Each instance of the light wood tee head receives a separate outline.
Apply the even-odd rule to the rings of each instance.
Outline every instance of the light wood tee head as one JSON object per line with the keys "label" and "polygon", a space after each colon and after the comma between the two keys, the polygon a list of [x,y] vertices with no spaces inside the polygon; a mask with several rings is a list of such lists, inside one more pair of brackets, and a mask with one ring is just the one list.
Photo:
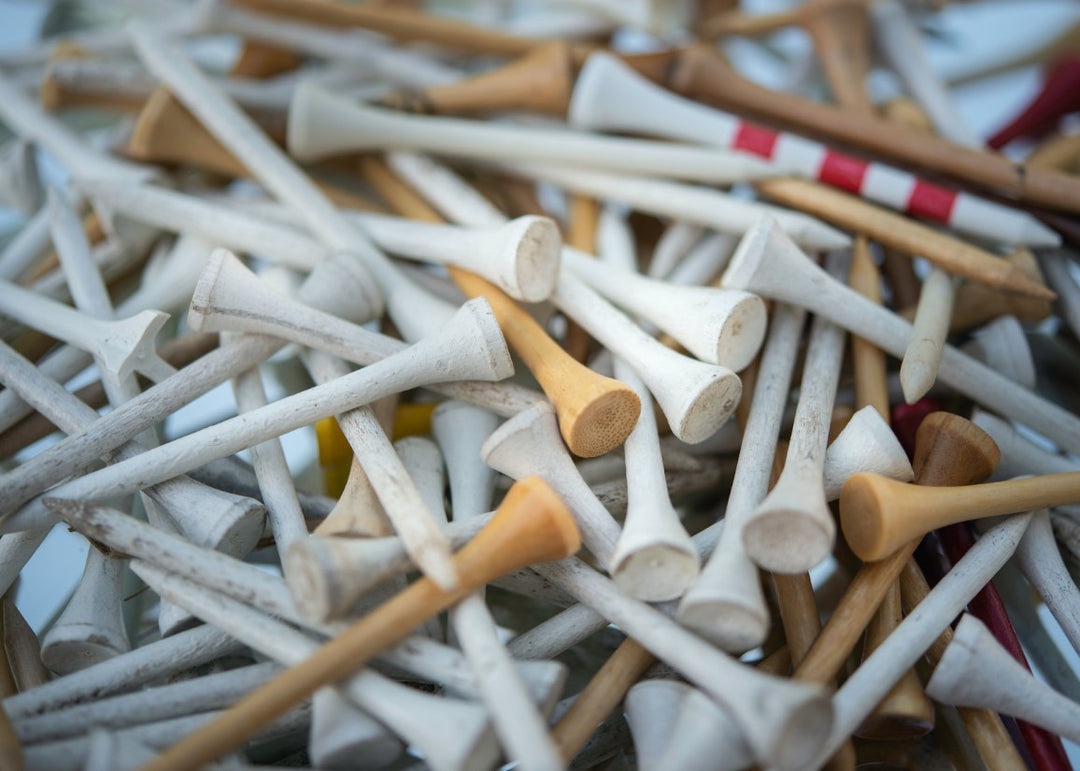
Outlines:
{"label": "light wood tee head", "polygon": [[248,169],[223,147],[219,141],[210,137],[201,125],[176,99],[166,88],[158,88],[147,99],[139,115],[126,149],[127,154],[134,159],[154,163],[193,163],[226,175],[242,177],[248,175]]}
{"label": "light wood tee head", "polygon": [[934,488],[968,485],[990,476],[1000,459],[1000,450],[986,432],[960,416],[941,412],[933,413],[924,420],[916,435],[916,453],[913,465],[917,486],[892,481],[874,474],[855,474],[844,486],[841,496],[841,526],[851,548],[863,561],[875,561],[884,558],[911,540],[936,527],[934,517],[938,512],[933,504]]}
{"label": "light wood tee head", "polygon": [[[934,486],[956,486],[980,482],[991,476],[1001,459],[1000,449],[989,434],[972,422],[956,414],[945,412],[933,412],[923,420],[916,433],[916,447],[912,463],[916,482],[921,485]],[[945,458],[954,459],[948,464],[941,462]]]}
{"label": "light wood tee head", "polygon": [[534,320],[495,286],[475,275],[459,269],[451,269],[451,277],[468,297],[482,296],[488,299],[508,340],[529,367],[556,410],[561,435],[572,452],[581,457],[594,457],[605,453],[622,444],[636,423],[640,412],[640,402],[636,394],[623,383],[596,373],[565,354],[546,334]]}
{"label": "light wood tee head", "polygon": [[433,86],[420,90],[401,90],[388,95],[381,100],[382,105],[409,112],[435,114],[469,114],[508,110],[534,111],[561,116],[566,113],[574,80],[575,64],[571,45],[563,40],[540,46],[511,63],[492,71],[450,84]]}

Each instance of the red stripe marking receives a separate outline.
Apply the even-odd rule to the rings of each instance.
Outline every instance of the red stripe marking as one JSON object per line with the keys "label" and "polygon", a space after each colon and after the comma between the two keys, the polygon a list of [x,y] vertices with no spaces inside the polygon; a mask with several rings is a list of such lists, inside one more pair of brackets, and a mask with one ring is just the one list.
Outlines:
{"label": "red stripe marking", "polygon": [[742,150],[766,158],[771,158],[779,137],[778,133],[752,124],[740,123],[734,139],[733,149]]}
{"label": "red stripe marking", "polygon": [[945,224],[949,223],[952,211],[959,194],[957,191],[946,189],[922,180],[917,180],[909,197],[906,208],[908,213]]}
{"label": "red stripe marking", "polygon": [[818,180],[826,184],[855,193],[859,193],[865,176],[869,168],[869,163],[860,160],[831,150],[827,150],[817,176]]}

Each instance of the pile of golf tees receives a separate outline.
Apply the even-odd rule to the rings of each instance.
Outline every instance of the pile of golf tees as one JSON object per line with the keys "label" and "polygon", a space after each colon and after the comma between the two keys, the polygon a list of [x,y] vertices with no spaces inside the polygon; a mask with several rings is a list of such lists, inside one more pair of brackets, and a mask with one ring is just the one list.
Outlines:
{"label": "pile of golf tees", "polygon": [[[807,0],[770,12],[737,0],[582,0],[450,3],[313,0],[86,0],[56,5],[38,42],[0,52],[0,206],[10,229],[0,246],[0,765],[7,769],[554,769],[1069,769],[1080,753],[1080,141],[1080,33],[1066,29],[1040,48],[941,74],[930,64],[928,34],[991,0]],[[1035,65],[1039,84],[991,138],[975,132],[953,98],[962,89]],[[56,543],[79,540],[86,565],[58,562]],[[75,587],[51,615],[40,604],[66,579]],[[768,59],[774,88],[747,70]]]}

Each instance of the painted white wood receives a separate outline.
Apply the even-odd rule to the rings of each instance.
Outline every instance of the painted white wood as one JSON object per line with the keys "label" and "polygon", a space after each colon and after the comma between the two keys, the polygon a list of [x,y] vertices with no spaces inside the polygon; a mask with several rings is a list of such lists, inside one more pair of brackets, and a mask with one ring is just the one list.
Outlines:
{"label": "painted white wood", "polygon": [[[442,586],[456,586],[456,573],[452,565],[452,556],[449,543],[430,511],[417,485],[391,444],[370,407],[364,406],[336,415],[339,425],[354,451],[356,458],[363,467],[382,508],[417,565]],[[349,369],[344,363],[325,353],[312,351],[302,355],[305,365],[317,383],[329,383],[347,375]],[[309,607],[305,602],[300,607]]]}
{"label": "painted white wood", "polygon": [[576,558],[535,565],[534,569],[591,606],[659,658],[672,666],[729,712],[757,762],[779,769],[804,768],[807,757],[817,754],[832,722],[830,703],[820,687],[769,676],[739,663],[650,606],[621,593],[614,584]]}
{"label": "painted white wood", "polygon": [[[481,274],[516,298],[531,302],[545,300],[552,290],[559,264],[560,238],[555,224],[547,218],[532,216],[519,217],[498,228],[463,228],[365,212],[350,212],[345,216],[364,230],[381,249],[410,258],[441,264],[450,263]],[[80,187],[92,197],[98,210],[108,217],[122,216],[176,232],[194,232],[231,249],[259,255],[296,268],[311,269],[326,256],[327,249],[302,230],[302,223],[289,208],[265,202],[243,202],[207,197],[198,197],[149,185],[136,186],[117,184],[110,180],[80,181]]]}
{"label": "painted white wood", "polygon": [[970,614],[963,614],[952,639],[926,687],[927,694],[937,701],[957,706],[984,707],[1025,720],[1073,742],[1080,742],[1080,705],[1037,680],[1001,646],[982,622]]}
{"label": "painted white wood", "polygon": [[[319,285],[338,288],[337,292],[310,291],[302,287],[295,300],[261,282],[235,258],[222,250],[209,262],[194,296],[188,318],[190,327],[205,331],[243,331],[251,333],[275,335],[334,355],[356,363],[367,364],[407,348],[402,342],[376,333],[311,306],[339,308],[348,306],[356,282],[345,281],[341,272],[352,269],[353,263],[342,255],[341,261],[331,256],[316,269],[327,277]],[[500,415],[512,415],[543,399],[542,394],[507,383],[487,385],[480,383],[459,384],[441,383],[433,389],[462,399],[477,402]],[[363,299],[352,300],[354,310],[363,311]],[[338,281],[331,280],[335,273],[341,277]]]}
{"label": "painted white wood", "polygon": [[750,229],[756,219],[764,215],[773,216],[799,244],[810,250],[830,250],[850,247],[850,237],[815,218],[790,209],[741,199],[709,187],[672,182],[660,178],[613,173],[550,163],[541,164],[522,160],[500,162],[500,167],[532,179],[543,180],[574,192],[622,202],[637,210],[699,225],[724,233],[740,236]]}
{"label": "painted white wood", "polygon": [[[213,548],[223,547],[235,553],[248,552],[262,533],[264,509],[258,502],[248,498],[218,491],[180,475],[145,490],[148,496],[168,511],[176,524],[190,539]],[[31,364],[5,345],[0,344],[0,378],[9,388],[19,391],[26,399],[67,433],[74,433],[92,424],[97,414],[54,381],[42,376]],[[4,524],[9,530],[47,528],[56,520],[38,499]],[[135,457],[145,448],[135,441],[116,452],[117,460]]]}
{"label": "painted white wood", "polygon": [[[139,744],[154,751],[164,749],[219,716],[222,712],[208,712],[136,726],[115,733],[122,751],[131,751]],[[34,745],[24,748],[24,763],[27,768],[39,768],[54,771],[81,771],[91,750],[89,737],[78,737],[49,743]],[[270,725],[254,737],[244,748],[255,751],[262,743],[271,744],[288,739],[295,744],[300,735],[307,731],[310,721],[310,708],[305,705],[295,709]],[[226,770],[250,768],[252,767],[227,759],[207,768]]]}
{"label": "painted white wood", "polygon": [[[799,573],[807,571],[821,562],[832,552],[836,528],[833,515],[827,504],[823,473],[830,424],[844,353],[846,338],[844,330],[817,315],[811,323],[797,405],[784,466],[773,488],[743,523],[742,541],[747,553],[760,567],[774,572]],[[846,277],[851,255],[835,251],[826,257],[827,272],[834,277]]]}
{"label": "painted white wood", "polygon": [[308,753],[315,767],[322,769],[379,769],[392,765],[401,755],[405,749],[402,742],[388,732],[376,721],[341,696],[337,689],[324,688],[317,691],[312,698],[312,726],[308,746]]}
{"label": "painted white wood", "polygon": [[902,81],[906,90],[916,100],[931,122],[935,133],[958,144],[982,150],[984,144],[980,137],[973,131],[931,63],[923,43],[922,35],[902,3],[895,0],[875,0],[867,9],[877,50]]}
{"label": "painted white wood", "polygon": [[905,400],[909,404],[913,404],[925,395],[934,384],[948,334],[955,292],[954,280],[949,274],[939,268],[933,267],[924,279],[912,324],[912,335],[901,361],[900,378]]}
{"label": "painted white wood", "polygon": [[204,626],[185,631],[173,636],[145,644],[126,653],[69,675],[7,698],[3,702],[4,709],[12,720],[50,713],[78,704],[92,703],[97,699],[134,690],[151,681],[166,677],[240,651],[242,644],[219,630]]}
{"label": "painted white wood", "polygon": [[725,526],[716,549],[704,568],[698,580],[686,593],[679,606],[678,617],[682,623],[728,651],[743,652],[761,644],[767,635],[770,621],[757,568],[743,547],[742,530],[753,511],[766,496],[779,435],[784,404],[787,400],[805,315],[800,308],[779,304],[773,310],[770,330],[759,365],[754,395],[725,512]]}
{"label": "painted white wood", "polygon": [[1029,514],[1010,517],[984,534],[976,544],[908,615],[847,680],[834,697],[835,720],[824,748],[816,757],[815,766],[831,756],[878,704],[891,688],[915,663],[970,600],[993,576],[1016,549],[1030,520]]}
{"label": "painted white wood", "polygon": [[610,266],[572,248],[566,248],[563,255],[566,267],[595,291],[634,315],[649,321],[673,337],[696,357],[708,363],[724,365],[735,371],[745,368],[756,355],[764,339],[767,313],[761,300],[757,295],[712,287],[682,286],[650,279],[623,268]]}
{"label": "painted white wood", "polygon": [[158,357],[155,348],[156,335],[168,319],[167,313],[144,311],[121,321],[102,321],[83,314],[68,306],[7,282],[0,282],[0,312],[25,324],[94,354],[105,371],[121,379],[137,371],[156,380],[163,379],[173,372],[173,368]]}
{"label": "painted white wood", "polygon": [[448,379],[497,380],[509,374],[512,366],[499,328],[486,301],[469,301],[440,332],[398,354],[333,381],[280,399],[269,405],[200,430],[116,464],[65,483],[51,491],[57,497],[88,498],[112,496],[136,490],[190,470],[214,458],[219,458],[329,416],[427,382],[443,382]]}
{"label": "painted white wood", "polygon": [[667,275],[667,280],[677,285],[694,286],[701,286],[714,283],[730,259],[738,243],[737,237],[723,233],[710,233],[688,252],[684,259]]}
{"label": "painted white wood", "polygon": [[[390,90],[390,85],[374,80],[359,68],[344,61],[307,62],[296,69],[266,78],[238,78],[225,75],[209,76],[213,83],[238,103],[256,113],[261,113],[269,119],[283,121],[295,86],[299,81],[309,78],[346,91],[359,99],[376,100]],[[158,83],[139,62],[122,59],[63,58],[49,63],[49,78],[67,92],[84,92],[97,95],[114,95],[133,99],[149,97]]]}
{"label": "painted white wood", "polygon": [[[1065,473],[1080,470],[1080,465],[1064,456],[1043,448],[1021,434],[1011,423],[977,407],[972,414],[972,421],[990,435],[1001,451],[1001,459],[992,477],[993,480],[1003,480],[1018,476],[1054,473]],[[1080,505],[1073,504],[1054,507],[1075,517],[1080,517]]]}
{"label": "painted white wood", "polygon": [[[290,590],[307,618],[324,620],[343,616],[368,592],[377,586],[411,569],[413,563],[402,540],[396,537],[364,538],[313,535],[292,545],[282,558]],[[452,549],[461,548],[488,520],[489,516],[481,515],[449,526],[444,533]]]}
{"label": "painted white wood", "polygon": [[872,405],[867,405],[856,412],[826,450],[823,472],[826,499],[831,502],[838,499],[844,482],[853,474],[863,472],[874,472],[905,482],[912,481],[914,474],[911,464],[898,439],[879,412]]}
{"label": "painted white wood", "polygon": [[[576,277],[562,270],[552,301],[606,347],[635,368],[659,403],[674,434],[683,441],[698,442],[713,434],[730,416],[739,398],[741,383],[730,369],[705,363],[677,353],[655,340]],[[473,226],[496,226],[507,219],[451,171],[427,158],[413,154],[391,153],[388,157],[389,164],[451,220]]]}
{"label": "painted white wood", "polygon": [[[41,642],[41,661],[52,671],[61,675],[80,669],[129,650],[130,646],[122,606],[124,577],[127,569],[124,560],[91,548],[88,552],[81,580],[73,596]],[[112,317],[112,306],[105,283],[93,262],[88,241],[75,208],[57,188],[49,187],[48,202],[53,243],[77,309],[95,318],[107,320]],[[102,368],[98,359],[102,380],[109,402],[115,405],[138,393],[138,387],[133,376],[121,377]]]}
{"label": "painted white wood", "polygon": [[[623,529],[611,558],[610,572],[617,585],[633,597],[648,601],[663,601],[679,598],[697,577],[700,566],[697,553],[670,500],[652,401],[644,383],[634,370],[619,357],[614,357],[614,375],[637,392],[641,405],[641,412],[637,423],[624,444],[625,469],[628,503]],[[600,261],[584,258],[594,263],[600,272],[622,269],[635,276],[636,257],[629,225],[608,206],[602,213],[598,238]]]}
{"label": "painted white wood", "polygon": [[44,197],[44,191],[38,172],[33,144],[20,138],[13,138],[0,147],[0,200],[6,206],[28,215],[36,211],[42,204]]}
{"label": "painted white wood", "polygon": [[[164,259],[164,263],[152,282],[144,279],[137,290],[116,307],[116,316],[129,316],[144,310],[155,309],[171,313],[186,307],[189,302],[200,272],[211,250],[206,243],[194,237],[182,236]],[[67,382],[91,363],[91,357],[81,349],[62,344],[36,363],[38,368],[49,377],[61,383]],[[31,413],[32,408],[11,391],[0,392],[0,430],[5,430]]]}
{"label": "painted white wood", "polygon": [[[449,620],[456,637],[469,660],[485,703],[509,758],[517,760],[524,769],[559,769],[564,765],[558,749],[548,732],[544,717],[557,700],[562,686],[548,694],[539,709],[501,640],[494,620],[484,601],[484,593],[478,590],[449,611]],[[446,465],[451,489],[451,506],[455,521],[478,519],[477,512],[490,508],[495,473],[481,459],[480,448],[496,426],[496,418],[490,413],[460,402],[445,402],[433,411],[432,431]]]}
{"label": "painted white wood", "polygon": [[693,584],[700,571],[699,557],[669,498],[655,418],[647,390],[634,370],[616,358],[615,375],[632,387],[641,399],[642,408],[638,422],[625,443],[626,475],[628,506],[623,528],[611,557],[611,574],[616,583],[631,596],[653,602],[677,599]]}
{"label": "painted white wood", "polygon": [[[365,667],[355,675],[338,685],[339,693],[419,748],[434,769],[487,769],[497,756],[498,747],[486,715],[481,707],[467,702],[422,693],[397,683]],[[320,646],[315,640],[256,610],[140,561],[132,566],[157,592],[187,607],[208,622],[235,635],[252,647],[286,665],[296,664],[312,655]]]}
{"label": "painted white wood", "polygon": [[747,767],[752,761],[749,750],[728,715],[701,691],[691,688],[685,695],[678,708],[674,728],[658,760],[657,768],[683,768],[708,767],[716,771],[733,771]]}
{"label": "painted white wood", "polygon": [[732,370],[726,366],[712,365],[678,353],[660,343],[648,335],[623,314],[604,301],[602,297],[575,277],[564,272],[560,276],[553,300],[556,305],[580,324],[595,338],[635,369],[661,407],[675,437],[692,444],[704,440],[717,431],[732,415],[741,394],[741,382]]}
{"label": "painted white wood", "polygon": [[6,280],[15,281],[30,266],[46,254],[51,240],[49,215],[47,207],[41,206],[23,225],[0,252],[0,277]]}
{"label": "painted white wood", "polygon": [[669,223],[658,240],[649,261],[646,273],[650,277],[660,279],[667,278],[674,268],[686,258],[692,248],[699,243],[703,236],[705,231],[704,227],[676,220]]}
{"label": "painted white wood", "polygon": [[107,156],[92,149],[76,134],[56,117],[46,112],[8,77],[0,75],[0,118],[8,128],[23,139],[34,142],[48,151],[74,177],[113,177],[125,179],[132,183],[139,182],[155,177],[158,173],[156,169]]}
{"label": "painted white wood", "polygon": [[[896,315],[831,279],[807,257],[775,223],[766,219],[761,221],[745,237],[724,274],[724,285],[752,291],[777,300],[799,304],[868,340],[894,356],[901,356],[911,335],[911,325]],[[951,346],[946,345],[938,375],[941,381],[986,407],[1027,426],[1051,439],[1069,451],[1080,452],[1080,418],[1040,397]]]}
{"label": "painted white wood", "polygon": [[77,671],[130,650],[130,643],[125,626],[121,605],[124,575],[126,568],[124,560],[106,556],[94,548],[90,548],[78,587],[62,613],[42,640],[41,653],[43,663],[52,672],[62,675]]}
{"label": "painted white wood", "polygon": [[1031,349],[1022,326],[1016,317],[1011,315],[1000,317],[971,332],[971,339],[959,347],[962,352],[980,361],[1009,379],[1030,390],[1035,390],[1036,378],[1035,365]]}
{"label": "painted white wood", "polygon": [[1075,335],[1080,333],[1080,287],[1077,283],[1070,268],[1072,261],[1067,254],[1059,250],[1040,250],[1037,256],[1039,263],[1051,287],[1058,295],[1056,306],[1062,318]]}
{"label": "painted white wood", "polygon": [[[676,94],[649,81],[610,53],[599,51],[589,56],[576,79],[567,118],[573,125],[594,130],[613,130],[631,132],[724,148],[733,146],[741,124],[739,117]],[[1030,215],[962,192],[953,210],[950,224],[983,239],[1054,247],[1060,243],[1059,236]],[[812,178],[817,176],[828,148],[822,144],[795,134],[780,132],[771,163],[783,173]],[[905,171],[874,162],[869,168],[861,191],[863,196],[895,209],[904,209],[917,178]],[[802,244],[800,233],[790,229],[792,237]],[[807,243],[806,248],[839,248],[844,245],[815,247]]]}
{"label": "painted white wood", "polygon": [[441,450],[446,464],[450,490],[451,516],[453,521],[462,521],[489,510],[495,483],[495,472],[484,464],[480,454],[480,447],[499,425],[498,417],[489,411],[464,402],[449,400],[439,404],[433,411],[431,421],[432,435]]}
{"label": "painted white wood", "polygon": [[651,679],[638,682],[626,693],[624,711],[632,736],[638,768],[661,768],[658,762],[669,736],[675,727],[679,708],[685,696],[693,688],[687,684],[676,680]]}
{"label": "painted white wood", "polygon": [[1058,622],[1075,651],[1080,652],[1080,592],[1063,561],[1051,526],[1048,512],[1044,510],[1035,513],[1016,552],[1015,559],[1021,570],[1037,591]]}
{"label": "painted white wood", "polygon": [[266,682],[282,670],[275,663],[262,663],[156,686],[61,709],[13,721],[13,727],[22,742],[30,744],[56,740],[87,733],[95,729],[117,729],[226,707],[243,695]]}
{"label": "painted white wood", "polygon": [[109,507],[51,498],[46,503],[61,519],[86,536],[118,552],[143,560],[210,586],[230,596],[242,598],[288,620],[298,620],[301,616],[292,601],[283,581],[240,559],[197,545],[178,535],[160,530]]}
{"label": "painted white wood", "polygon": [[[277,549],[283,553],[292,543],[307,537],[307,527],[290,471],[279,439],[275,438],[249,448],[249,453],[259,486],[262,499]],[[232,385],[238,410],[242,413],[264,407],[269,403],[258,367],[233,378]]]}
{"label": "painted white wood", "polygon": [[347,251],[357,256],[371,272],[385,300],[389,314],[405,338],[412,341],[440,327],[451,309],[429,293],[412,283],[370,241],[362,230],[344,217],[295,163],[275,144],[174,45],[164,39],[147,24],[133,22],[129,28],[136,51],[143,62],[203,124],[214,136],[244,164],[268,191],[303,217],[305,223],[323,244],[332,249]]}
{"label": "painted white wood", "polygon": [[580,529],[583,543],[604,567],[609,566],[620,531],[619,526],[580,476],[561,438],[553,408],[544,401],[508,420],[487,438],[479,451],[486,464],[513,479],[537,474],[550,484],[567,505]]}
{"label": "painted white wood", "polygon": [[726,184],[775,175],[774,169],[760,159],[719,150],[689,147],[647,140],[602,136],[568,130],[546,129],[437,116],[418,116],[358,103],[335,94],[315,83],[304,82],[294,92],[287,133],[289,154],[302,161],[311,161],[348,152],[379,150],[412,150],[483,160],[519,160],[579,165],[585,168],[688,179],[715,184]]}

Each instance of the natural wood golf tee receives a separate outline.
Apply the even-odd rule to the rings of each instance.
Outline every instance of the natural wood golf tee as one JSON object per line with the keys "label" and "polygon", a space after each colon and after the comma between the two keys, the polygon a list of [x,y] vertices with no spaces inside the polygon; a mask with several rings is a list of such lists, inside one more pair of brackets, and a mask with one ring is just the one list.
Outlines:
{"label": "natural wood golf tee", "polygon": [[966,520],[1035,510],[1080,502],[1080,471],[953,488],[923,487],[898,483],[873,473],[856,474],[846,482],[841,498],[841,520],[844,533],[853,551],[865,562],[882,559],[913,539],[931,530]]}
{"label": "natural wood golf tee", "polygon": [[[833,614],[795,671],[796,679],[814,682],[825,682],[837,676],[890,586],[896,582],[904,565],[910,558],[918,544],[916,539],[886,559],[865,565],[859,570]],[[973,483],[987,478],[997,466],[1001,453],[987,434],[969,421],[951,413],[939,412],[928,416],[918,428],[914,464],[916,485],[943,485]]]}
{"label": "natural wood golf tee", "polygon": [[[528,313],[497,287],[476,274],[458,267],[447,265],[447,271],[459,289],[471,298],[481,296],[487,298],[507,340],[533,374],[555,409],[561,434],[571,452],[581,457],[595,457],[610,451],[621,445],[633,429],[640,413],[640,402],[635,392],[620,381],[600,375],[569,356]],[[424,221],[443,222],[442,218],[380,159],[366,158],[360,165],[365,178],[401,215]]]}
{"label": "natural wood golf tee", "polygon": [[430,580],[423,577],[324,645],[315,654],[252,693],[214,720],[142,767],[142,771],[182,771],[198,767],[241,746],[246,739],[323,686],[345,678],[379,652],[402,639],[418,625],[500,575],[539,562],[562,559],[578,551],[581,540],[572,516],[556,494],[539,478],[529,477],[514,484],[490,523],[453,558],[459,577],[459,588],[447,593]]}

